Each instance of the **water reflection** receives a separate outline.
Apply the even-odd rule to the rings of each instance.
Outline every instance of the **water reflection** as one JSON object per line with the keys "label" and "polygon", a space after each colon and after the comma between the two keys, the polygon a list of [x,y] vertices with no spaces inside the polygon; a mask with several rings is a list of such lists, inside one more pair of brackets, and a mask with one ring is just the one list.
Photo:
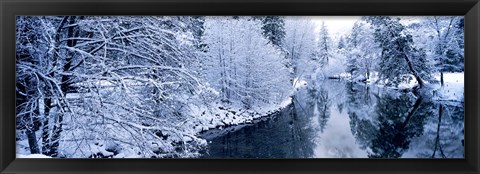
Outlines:
{"label": "water reflection", "polygon": [[462,145],[464,120],[463,103],[447,102],[436,102],[427,97],[417,97],[412,94],[340,81],[332,80],[326,80],[316,85],[300,90],[294,98],[294,103],[280,113],[268,119],[225,134],[221,136],[209,138],[210,143],[204,157],[234,158],[365,158],[464,158],[464,149]]}
{"label": "water reflection", "polygon": [[312,136],[308,135],[316,132],[305,126],[308,125],[308,120],[306,120],[304,116],[300,117],[297,116],[297,110],[295,106],[293,106],[286,109],[279,114],[270,119],[250,125],[246,126],[239,130],[227,133],[226,135],[209,139],[210,143],[207,152],[204,157],[237,158],[303,158],[310,157],[312,153],[312,142],[307,140]]}
{"label": "water reflection", "polygon": [[424,97],[419,97],[415,99],[411,96],[405,94],[400,96],[384,95],[377,99],[377,104],[375,108],[377,115],[377,120],[373,123],[376,128],[372,138],[370,148],[372,151],[369,155],[369,157],[378,158],[397,158],[403,155],[404,151],[408,149],[412,138],[417,137],[423,134],[423,126],[425,123],[425,119],[433,114],[433,112],[429,106],[431,102],[424,101]]}

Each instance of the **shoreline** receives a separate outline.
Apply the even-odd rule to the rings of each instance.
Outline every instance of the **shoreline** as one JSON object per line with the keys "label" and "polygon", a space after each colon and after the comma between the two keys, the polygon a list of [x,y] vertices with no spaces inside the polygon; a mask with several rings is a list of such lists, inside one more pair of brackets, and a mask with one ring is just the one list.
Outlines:
{"label": "shoreline", "polygon": [[[204,130],[198,132],[196,136],[202,139],[209,140],[216,137],[221,136],[229,132],[233,132],[239,130],[244,127],[253,125],[259,122],[265,121],[272,118],[276,115],[280,113],[285,109],[289,107],[293,104],[293,101],[290,100],[290,101],[287,105],[283,106],[281,106],[273,110],[270,110],[263,114],[257,113],[255,113],[255,116],[251,117],[248,119],[243,120],[243,122],[230,124],[217,125],[213,128],[211,128]],[[207,132],[212,132],[210,133]]]}

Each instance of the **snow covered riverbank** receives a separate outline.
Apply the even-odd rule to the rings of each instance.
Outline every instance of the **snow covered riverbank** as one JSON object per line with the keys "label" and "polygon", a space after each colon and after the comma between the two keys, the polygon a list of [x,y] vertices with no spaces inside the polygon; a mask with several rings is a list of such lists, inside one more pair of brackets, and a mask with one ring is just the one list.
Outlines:
{"label": "snow covered riverbank", "polygon": [[[436,90],[439,95],[433,99],[439,100],[443,100],[454,101],[464,102],[464,85],[465,87],[464,78],[464,74],[463,72],[461,73],[445,73],[444,76],[444,84],[443,88],[440,84],[434,84],[434,90]],[[440,75],[436,74],[435,77],[436,80],[440,80]]]}
{"label": "snow covered riverbank", "polygon": [[[436,100],[447,101],[464,102],[464,72],[458,72],[456,73],[444,73],[444,86],[442,87],[440,83],[440,74],[438,73],[434,74],[434,79],[439,83],[429,83],[427,87],[431,88],[433,98],[431,99]],[[406,82],[401,83],[396,87],[389,87],[385,86],[382,82],[378,81],[377,73],[372,73],[369,80],[367,80],[364,82],[360,82],[357,80],[351,80],[357,82],[361,83],[365,83],[369,85],[373,85],[377,86],[391,89],[404,90],[410,89],[417,85],[417,81],[413,77],[408,83]],[[344,78],[349,80],[349,77]]]}
{"label": "snow covered riverbank", "polygon": [[209,108],[198,109],[191,114],[200,115],[199,119],[194,122],[194,128],[196,132],[201,132],[209,129],[216,128],[220,128],[243,123],[248,123],[255,119],[265,116],[267,116],[280,110],[292,103],[290,96],[281,103],[269,105],[260,107],[259,105],[253,109],[247,110],[240,106],[236,105],[225,106],[221,104],[217,103],[213,105]]}
{"label": "snow covered riverbank", "polygon": [[[205,139],[200,137],[200,133],[207,130],[216,129],[222,129],[236,125],[252,123],[257,119],[269,116],[280,111],[292,103],[292,98],[288,97],[294,94],[293,90],[279,103],[266,103],[262,105],[254,105],[249,109],[245,109],[241,103],[223,103],[218,100],[212,103],[206,103],[200,104],[195,98],[190,102],[188,108],[184,114],[189,116],[185,119],[178,120],[172,119],[168,122],[159,124],[155,119],[150,123],[137,124],[124,122],[115,119],[115,115],[104,116],[93,118],[85,117],[75,118],[70,115],[66,115],[65,120],[65,128],[66,130],[60,140],[60,156],[68,158],[146,158],[154,156],[139,148],[137,144],[127,143],[129,139],[141,138],[145,140],[144,146],[158,150],[153,152],[160,157],[168,158],[171,157],[198,157],[201,149],[205,147],[207,143]],[[17,132],[19,139],[17,142],[17,158],[36,158],[40,156],[30,155],[27,138],[23,136],[23,132]],[[85,132],[83,124],[99,124],[95,129]],[[117,109],[114,113],[120,115],[127,114],[123,109]],[[140,132],[143,137],[132,137],[130,133]],[[76,94],[69,94],[71,100],[79,100]],[[104,140],[101,136],[107,136],[111,139]],[[76,108],[75,111],[80,114],[81,108]],[[37,137],[41,137],[40,129],[37,133]],[[82,124],[72,124],[80,122]],[[120,141],[125,143],[118,143]]]}

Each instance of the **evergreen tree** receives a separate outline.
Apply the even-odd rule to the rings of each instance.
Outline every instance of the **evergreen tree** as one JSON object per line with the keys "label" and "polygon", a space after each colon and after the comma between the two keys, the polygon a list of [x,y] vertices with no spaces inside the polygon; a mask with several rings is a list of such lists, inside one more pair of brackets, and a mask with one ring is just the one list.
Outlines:
{"label": "evergreen tree", "polygon": [[374,17],[365,17],[363,18],[375,28],[375,41],[380,44],[381,52],[381,58],[379,66],[379,74],[381,79],[387,81],[387,85],[392,86],[396,86],[402,82],[407,82],[411,80],[411,75],[415,78],[420,88],[425,84],[424,80],[431,80],[431,68],[427,60],[425,50],[415,48],[412,35],[406,32],[405,27],[398,21],[401,19],[393,19],[387,16],[376,16]]}
{"label": "evergreen tree", "polygon": [[319,34],[319,43],[318,41],[319,52],[318,56],[322,66],[324,66],[328,65],[329,61],[330,57],[331,59],[331,54],[332,48],[330,47],[331,43],[331,39],[329,35],[328,30],[325,24],[325,22],[322,22],[322,23]]}
{"label": "evergreen tree", "polygon": [[203,16],[194,16],[186,18],[191,20],[186,23],[190,25],[187,27],[192,33],[194,43],[195,47],[204,52],[205,52],[207,46],[203,41],[202,36],[203,38],[205,27],[204,29],[205,17]]}
{"label": "evergreen tree", "polygon": [[290,69],[290,75],[292,83],[293,81],[293,76],[294,76],[291,56],[287,55],[290,53],[286,50],[285,39],[286,35],[285,22],[285,17],[279,16],[261,16],[263,17],[253,16],[255,17],[251,17],[255,20],[261,20],[262,22],[262,33],[265,38],[268,39],[269,43],[275,46],[281,50],[285,56],[284,59],[284,66],[288,69]]}
{"label": "evergreen tree", "polygon": [[271,43],[276,46],[281,47],[283,46],[283,44],[285,37],[285,21],[283,17],[279,16],[267,16],[262,19],[262,33],[269,41]]}
{"label": "evergreen tree", "polygon": [[360,30],[361,25],[359,22],[355,22],[353,26],[350,34],[347,38],[347,48],[348,50],[346,70],[350,74],[352,78],[354,77],[354,73],[356,73],[359,68],[357,62],[358,57],[359,59],[359,55],[353,50],[356,49],[358,45],[358,36],[360,32],[359,30]]}
{"label": "evergreen tree", "polygon": [[344,49],[346,45],[345,46],[345,41],[342,35],[339,40],[337,48],[340,49]]}

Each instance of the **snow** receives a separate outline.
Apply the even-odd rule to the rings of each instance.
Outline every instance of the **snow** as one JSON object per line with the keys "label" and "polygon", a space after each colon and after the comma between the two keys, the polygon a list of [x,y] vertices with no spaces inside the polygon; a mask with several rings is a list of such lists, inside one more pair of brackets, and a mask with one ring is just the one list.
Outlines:
{"label": "snow", "polygon": [[[28,54],[33,60],[24,59],[17,61],[17,80],[28,80],[16,84],[37,84],[27,89],[16,88],[18,92],[29,96],[21,106],[26,106],[16,118],[32,118],[32,111],[38,108],[41,122],[47,124],[36,132],[37,142],[41,147],[43,130],[49,137],[59,141],[58,157],[73,158],[98,157],[129,158],[170,157],[199,157],[198,151],[208,143],[198,135],[207,130],[216,129],[223,131],[234,131],[232,125],[248,126],[263,118],[273,115],[292,103],[292,96],[306,87],[315,88],[319,78],[340,78],[361,81],[361,77],[345,73],[347,57],[344,48],[339,48],[329,39],[318,39],[330,37],[327,30],[317,33],[315,21],[310,17],[285,17],[283,46],[273,44],[264,34],[262,21],[246,17],[208,17],[195,19],[190,17],[113,17],[91,16],[83,18],[61,17],[21,17],[17,18],[17,27],[33,29],[18,32],[17,37],[17,52]],[[435,100],[464,101],[464,73],[445,73],[445,87],[435,83],[426,85],[433,89]],[[59,43],[53,36],[59,36],[62,41],[69,40],[71,30],[64,30],[59,34],[55,30],[62,18],[71,20],[80,33],[89,33],[88,39],[78,34],[77,43],[67,46],[65,42]],[[46,157],[38,154],[29,155],[30,151],[24,128],[19,128],[17,135],[17,153],[19,158]],[[373,40],[369,40],[360,53],[373,53],[365,54],[362,67],[370,72],[378,62],[367,61],[377,56],[378,50],[372,49]],[[378,72],[372,72],[368,84],[384,87],[385,82],[378,82]],[[73,65],[68,71],[64,70],[67,61],[58,62],[51,58],[69,56]],[[417,84],[414,77],[411,81],[399,84],[395,89],[411,89]],[[323,135],[326,140],[336,140],[335,134],[345,135],[341,130]],[[335,148],[352,149],[338,143],[335,147],[323,147],[328,152],[336,153]],[[319,40],[332,49],[319,51]],[[76,80],[72,85],[61,77],[68,76]],[[78,90],[69,94],[64,91],[64,86]],[[51,99],[51,109],[47,111],[45,99]],[[366,38],[372,39],[372,30],[365,30]],[[63,118],[62,126],[53,126],[59,118]],[[201,43],[209,46],[201,49],[195,47]],[[57,129],[62,131],[59,136],[53,136]],[[333,124],[345,125],[345,122],[332,122],[329,126]],[[22,122],[18,127],[29,126]]]}
{"label": "snow", "polygon": [[292,104],[292,98],[290,97],[286,98],[288,99],[283,100],[281,104],[279,106],[280,108],[284,108],[291,104]]}
{"label": "snow", "polygon": [[[450,101],[463,102],[464,100],[464,72],[457,72],[453,73],[444,73],[444,86],[442,87],[440,83],[440,74],[435,72],[434,79],[439,82],[431,83],[426,82],[427,86],[433,90],[434,96],[434,100]],[[402,90],[405,89],[410,89],[418,85],[416,79],[412,76],[410,82],[403,82],[398,85],[398,87],[388,87],[384,85],[384,82],[378,81],[378,72],[374,72],[366,82],[367,84],[385,88]],[[347,80],[349,77],[344,75]],[[357,81],[355,78],[353,81]]]}
{"label": "snow", "polygon": [[412,76],[414,75],[410,75],[410,79],[412,79],[407,82],[400,83],[398,86],[398,89],[409,89],[415,87],[417,84],[417,80]]}
{"label": "snow", "polygon": [[297,77],[296,79],[295,77],[293,84],[295,89],[298,89],[296,90],[303,88],[307,86],[307,82],[304,80]]}
{"label": "snow", "polygon": [[[435,90],[436,90],[439,95],[435,99],[439,100],[443,100],[456,101],[463,102],[464,100],[464,74],[463,72],[461,73],[444,73],[444,84],[443,88],[440,84],[435,84],[434,89]],[[435,78],[436,80],[440,81],[440,75],[436,73]]]}
{"label": "snow", "polygon": [[192,115],[199,115],[198,121],[186,123],[188,124],[192,124],[197,134],[203,131],[210,129],[218,128],[221,129],[234,125],[246,124],[251,123],[256,119],[267,116],[279,111],[292,103],[292,97],[288,97],[279,104],[258,106],[251,110],[245,110],[241,105],[237,104],[225,105],[226,104],[217,103],[209,107],[206,106],[198,107],[192,110]]}
{"label": "snow", "polygon": [[17,158],[52,158],[52,157],[41,154],[31,154],[27,155],[17,154]]}

